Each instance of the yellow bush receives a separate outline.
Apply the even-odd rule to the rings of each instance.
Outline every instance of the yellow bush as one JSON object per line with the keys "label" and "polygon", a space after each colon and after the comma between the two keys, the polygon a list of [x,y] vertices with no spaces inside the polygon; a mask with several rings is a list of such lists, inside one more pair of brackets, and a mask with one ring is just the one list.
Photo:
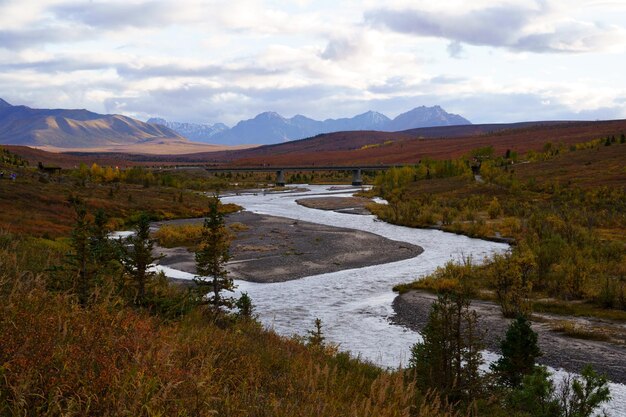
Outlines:
{"label": "yellow bush", "polygon": [[174,247],[192,247],[197,245],[200,241],[202,233],[202,224],[196,224],[172,225],[163,225],[154,233],[154,237],[161,246],[169,248]]}

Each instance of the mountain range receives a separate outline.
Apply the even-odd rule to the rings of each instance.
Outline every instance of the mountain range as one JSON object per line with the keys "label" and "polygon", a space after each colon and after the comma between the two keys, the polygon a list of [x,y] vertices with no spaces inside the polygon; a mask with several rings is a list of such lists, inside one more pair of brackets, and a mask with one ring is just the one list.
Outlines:
{"label": "mountain range", "polygon": [[273,144],[310,137],[325,133],[347,131],[381,131],[392,132],[422,127],[460,125],[470,125],[469,121],[457,115],[447,113],[440,107],[419,107],[391,119],[380,113],[371,111],[349,118],[316,120],[300,115],[286,118],[274,112],[261,113],[252,119],[241,121],[231,128],[219,123],[212,125],[170,122],[163,119],[151,119],[146,123],[123,115],[104,115],[81,109],[36,109],[21,105],[12,105],[0,98],[0,144],[8,144],[63,149],[99,149],[103,151],[115,151],[153,153],[180,153],[205,152],[219,149],[214,145],[210,150],[207,144],[236,145]]}
{"label": "mountain range", "polygon": [[0,144],[8,144],[34,146],[50,146],[62,148],[75,148],[117,145],[132,145],[137,144],[174,142],[179,143],[188,141],[176,132],[162,125],[145,123],[132,118],[120,115],[103,115],[84,110],[48,109],[36,109],[21,105],[14,106],[0,98]]}
{"label": "mountain range", "polygon": [[251,144],[272,144],[310,137],[324,133],[344,131],[366,131],[370,130],[392,132],[424,127],[463,125],[472,124],[468,120],[458,115],[448,113],[439,106],[428,107],[420,106],[391,119],[383,114],[372,111],[357,115],[351,118],[329,119],[320,121],[299,115],[290,118],[286,118],[275,112],[264,112],[251,119],[241,121],[231,128],[221,123],[212,125],[174,122],[169,122],[160,118],[149,119],[148,123],[164,126],[192,140],[216,144],[232,145]]}

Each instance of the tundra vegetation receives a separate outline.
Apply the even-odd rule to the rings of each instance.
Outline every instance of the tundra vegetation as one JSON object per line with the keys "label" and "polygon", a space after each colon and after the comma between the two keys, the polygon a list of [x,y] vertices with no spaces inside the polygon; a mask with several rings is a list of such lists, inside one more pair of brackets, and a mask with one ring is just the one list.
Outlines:
{"label": "tundra vegetation", "polygon": [[[511,250],[487,260],[480,266],[471,260],[442,267],[433,274],[411,284],[398,286],[396,290],[405,291],[413,288],[436,290],[458,286],[462,282],[475,287],[477,296],[498,301],[506,318],[529,314],[532,310],[579,315],[594,315],[605,318],[626,319],[626,147],[621,142],[621,133],[570,146],[548,143],[539,151],[530,152],[523,157],[509,152],[501,156],[494,155],[491,147],[479,149],[463,158],[451,161],[422,161],[421,165],[390,170],[380,175],[374,191],[389,201],[388,205],[372,205],[371,209],[381,218],[393,223],[415,227],[434,227],[475,237],[504,240],[512,243]],[[471,169],[479,164],[479,177],[475,177]]]}
{"label": "tundra vegetation", "polygon": [[[210,217],[194,244],[200,265],[221,264],[228,244],[219,216],[238,208],[208,200],[206,196],[144,178],[107,183],[90,176],[81,179],[80,168],[46,179],[32,169],[15,163],[19,158],[3,159],[1,169],[17,171],[19,179],[0,183],[0,341],[0,416],[116,415],[151,416],[169,415],[272,416],[455,416],[468,415],[521,416],[547,415],[588,416],[609,397],[606,380],[589,370],[556,390],[545,370],[524,362],[524,366],[504,366],[493,372],[478,373],[480,338],[472,326],[476,319],[465,296],[451,291],[432,312],[428,330],[415,348],[409,370],[383,370],[326,344],[321,321],[316,320],[307,338],[285,338],[263,328],[254,318],[253,301],[244,293],[232,309],[207,303],[204,295],[172,283],[146,267],[156,259],[150,250],[155,238],[146,232],[148,221],[184,217]],[[117,243],[108,239],[109,232],[122,226],[134,227],[135,236]],[[518,331],[508,344],[528,343],[528,333]],[[477,268],[471,265],[445,267],[463,275]],[[511,348],[509,363],[518,364],[515,354],[519,349]],[[442,169],[453,171],[461,167],[453,163]],[[521,380],[519,387],[500,381]],[[440,346],[450,346],[452,355]],[[437,369],[447,370],[442,378]],[[434,169],[428,175],[441,175]]]}

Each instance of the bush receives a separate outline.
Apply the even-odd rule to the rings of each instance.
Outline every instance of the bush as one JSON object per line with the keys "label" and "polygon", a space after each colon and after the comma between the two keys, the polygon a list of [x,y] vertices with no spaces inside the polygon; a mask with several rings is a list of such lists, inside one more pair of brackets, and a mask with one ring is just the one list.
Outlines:
{"label": "bush", "polygon": [[167,248],[180,247],[195,248],[200,243],[202,235],[202,224],[192,224],[170,225],[166,224],[161,226],[153,235],[160,245]]}

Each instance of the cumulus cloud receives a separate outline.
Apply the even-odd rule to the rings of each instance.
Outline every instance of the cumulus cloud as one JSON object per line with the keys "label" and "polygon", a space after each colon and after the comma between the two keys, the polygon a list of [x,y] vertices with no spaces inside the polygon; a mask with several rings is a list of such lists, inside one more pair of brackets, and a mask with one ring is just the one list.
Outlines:
{"label": "cumulus cloud", "polygon": [[452,53],[456,52],[460,43],[482,46],[501,47],[516,51],[525,51],[541,53],[576,53],[597,51],[617,44],[623,45],[626,39],[624,30],[617,27],[590,22],[581,22],[566,18],[557,13],[549,6],[547,1],[538,1],[529,5],[503,4],[464,11],[433,11],[418,9],[401,9],[379,8],[365,13],[365,22],[372,26],[406,34],[447,39],[451,41],[453,46]]}

